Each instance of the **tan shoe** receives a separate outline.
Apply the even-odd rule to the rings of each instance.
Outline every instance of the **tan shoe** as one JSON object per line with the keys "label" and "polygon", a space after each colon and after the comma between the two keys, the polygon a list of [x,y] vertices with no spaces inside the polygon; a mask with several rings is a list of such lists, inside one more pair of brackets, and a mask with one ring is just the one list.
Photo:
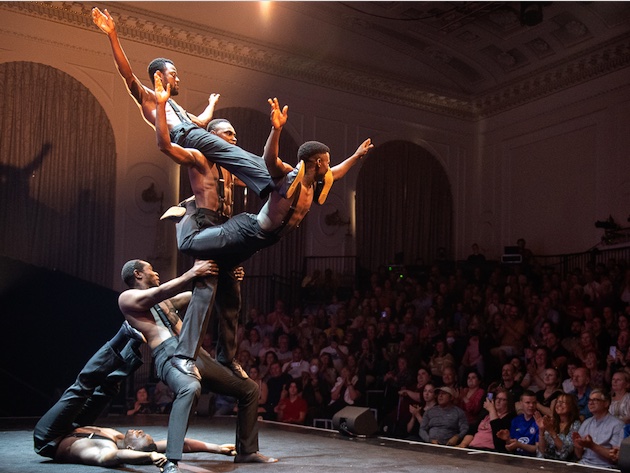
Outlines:
{"label": "tan shoe", "polygon": [[160,221],[161,220],[169,219],[178,222],[186,213],[186,208],[178,206],[172,206],[160,217]]}

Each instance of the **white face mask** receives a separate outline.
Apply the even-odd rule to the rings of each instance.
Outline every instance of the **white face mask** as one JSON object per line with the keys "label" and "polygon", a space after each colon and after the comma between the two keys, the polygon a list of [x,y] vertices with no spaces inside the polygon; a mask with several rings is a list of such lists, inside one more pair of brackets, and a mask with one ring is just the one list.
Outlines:
{"label": "white face mask", "polygon": [[318,366],[316,365],[311,365],[310,368],[310,372],[313,374],[317,374],[318,372]]}

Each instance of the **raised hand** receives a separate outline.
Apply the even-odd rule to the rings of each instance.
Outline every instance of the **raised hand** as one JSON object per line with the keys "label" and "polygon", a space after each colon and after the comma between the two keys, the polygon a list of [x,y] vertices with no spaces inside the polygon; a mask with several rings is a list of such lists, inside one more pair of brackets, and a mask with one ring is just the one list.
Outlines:
{"label": "raised hand", "polygon": [[238,266],[233,269],[233,273],[236,280],[238,281],[242,281],[244,280],[245,272],[244,268],[242,266]]}
{"label": "raised hand", "polygon": [[220,97],[220,94],[216,93],[212,93],[208,99],[209,105],[210,106],[214,108]]}
{"label": "raised hand", "polygon": [[162,74],[159,70],[154,73],[154,87],[157,103],[161,104],[167,102],[170,97],[170,84],[168,82],[165,90],[162,80]]}
{"label": "raised hand", "polygon": [[277,129],[282,128],[285,124],[288,118],[288,105],[286,105],[281,109],[277,98],[270,99],[269,97],[268,102],[271,106],[270,118],[273,129]]}
{"label": "raised hand", "polygon": [[364,156],[368,151],[374,147],[374,146],[371,142],[371,138],[367,138],[364,142],[360,144],[355,153],[357,155],[360,157]]}
{"label": "raised hand", "polygon": [[96,6],[92,10],[92,17],[93,21],[104,33],[109,34],[115,31],[115,24],[113,18],[106,8],[102,13]]}

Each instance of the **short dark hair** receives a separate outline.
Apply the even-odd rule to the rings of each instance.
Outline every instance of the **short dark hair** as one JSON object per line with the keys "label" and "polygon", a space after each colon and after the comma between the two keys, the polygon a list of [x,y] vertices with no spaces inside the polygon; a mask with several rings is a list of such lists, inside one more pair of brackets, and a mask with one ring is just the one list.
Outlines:
{"label": "short dark hair", "polygon": [[207,131],[214,131],[219,124],[222,123],[226,123],[231,124],[228,119],[222,118],[218,118],[211,120],[208,124],[206,128]]}
{"label": "short dark hair", "polygon": [[154,85],[154,75],[156,71],[164,72],[167,63],[174,65],[173,61],[169,59],[165,58],[157,58],[152,60],[148,67],[148,73],[152,84]]}
{"label": "short dark hair", "polygon": [[297,153],[298,162],[303,160],[306,161],[310,158],[318,154],[327,153],[331,152],[328,146],[320,142],[316,141],[307,141],[300,146]]}
{"label": "short dark hair", "polygon": [[127,261],[123,266],[121,272],[121,277],[127,286],[131,288],[135,286],[135,271],[142,271],[145,266],[145,262],[138,259]]}

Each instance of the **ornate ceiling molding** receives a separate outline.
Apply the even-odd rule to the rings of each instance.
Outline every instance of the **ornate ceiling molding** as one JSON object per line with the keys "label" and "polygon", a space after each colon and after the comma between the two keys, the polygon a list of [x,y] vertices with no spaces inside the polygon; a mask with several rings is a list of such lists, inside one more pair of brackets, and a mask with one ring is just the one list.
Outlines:
{"label": "ornate ceiling molding", "polygon": [[[621,69],[630,66],[630,33],[554,66],[548,67],[487,93],[468,99],[430,92],[409,84],[328,63],[324,65],[305,56],[283,51],[198,24],[187,24],[171,18],[153,16],[146,10],[111,4],[112,10],[116,12],[117,29],[120,37],[149,45],[269,74],[278,75],[307,83],[409,107],[469,120],[488,117]],[[91,4],[75,2],[1,2],[0,8],[11,11],[88,30],[96,29],[91,19]]]}

